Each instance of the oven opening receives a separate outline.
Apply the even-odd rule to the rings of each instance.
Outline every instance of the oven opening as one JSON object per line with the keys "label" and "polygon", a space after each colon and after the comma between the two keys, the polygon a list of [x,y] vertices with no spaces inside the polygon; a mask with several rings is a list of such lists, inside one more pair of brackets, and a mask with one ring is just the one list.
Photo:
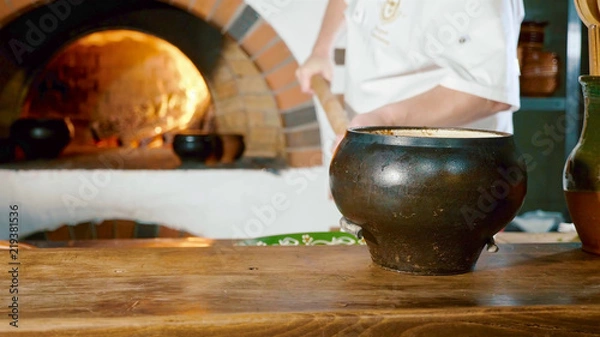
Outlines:
{"label": "oven opening", "polygon": [[20,117],[38,119],[65,118],[74,126],[73,138],[61,154],[69,156],[93,153],[103,149],[120,147],[145,148],[164,147],[165,134],[173,133],[193,125],[199,126],[211,103],[210,93],[204,78],[189,58],[176,47],[164,40],[148,34],[131,30],[108,30],[90,34],[75,41],[58,53],[34,79],[28,91]]}

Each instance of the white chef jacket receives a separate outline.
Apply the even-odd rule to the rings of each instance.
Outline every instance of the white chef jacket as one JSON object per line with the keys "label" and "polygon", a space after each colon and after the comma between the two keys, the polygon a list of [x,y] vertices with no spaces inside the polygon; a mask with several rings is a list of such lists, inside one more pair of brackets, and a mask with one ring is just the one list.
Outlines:
{"label": "white chef jacket", "polygon": [[[346,12],[347,34],[345,72],[345,99],[350,108],[357,113],[365,113],[385,105],[404,100],[427,91],[438,85],[511,105],[510,109],[470,124],[459,126],[513,133],[512,113],[520,108],[519,87],[519,68],[516,51],[521,22],[525,16],[522,0],[346,0],[348,6]],[[416,111],[413,113],[429,113],[426,111]]]}

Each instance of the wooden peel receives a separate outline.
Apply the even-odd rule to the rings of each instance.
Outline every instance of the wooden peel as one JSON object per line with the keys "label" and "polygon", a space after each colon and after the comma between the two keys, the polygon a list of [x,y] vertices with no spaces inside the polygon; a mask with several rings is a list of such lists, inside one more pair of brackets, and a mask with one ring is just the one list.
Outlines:
{"label": "wooden peel", "polygon": [[589,55],[590,71],[590,75],[595,76],[600,75],[600,60],[599,56],[600,48],[600,5],[598,0],[574,0],[578,14],[583,23],[588,27]]}
{"label": "wooden peel", "polygon": [[349,123],[347,115],[340,101],[334,96],[330,90],[330,86],[326,80],[320,75],[314,75],[311,79],[311,87],[318,98],[336,135],[344,135]]}

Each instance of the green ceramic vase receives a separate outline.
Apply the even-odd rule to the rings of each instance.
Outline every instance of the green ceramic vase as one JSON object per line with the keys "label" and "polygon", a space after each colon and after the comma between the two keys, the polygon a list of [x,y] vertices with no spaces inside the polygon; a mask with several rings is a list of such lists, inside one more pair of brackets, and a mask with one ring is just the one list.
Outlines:
{"label": "green ceramic vase", "polygon": [[582,249],[587,252],[600,255],[600,76],[581,76],[579,80],[583,91],[585,115],[580,139],[569,156],[564,167],[563,186],[569,212],[582,244]]}

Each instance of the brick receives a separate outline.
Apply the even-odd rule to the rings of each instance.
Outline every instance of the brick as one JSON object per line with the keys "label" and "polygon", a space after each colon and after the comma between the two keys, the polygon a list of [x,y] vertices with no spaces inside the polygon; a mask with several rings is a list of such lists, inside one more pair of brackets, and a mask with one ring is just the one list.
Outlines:
{"label": "brick", "polygon": [[285,132],[286,148],[299,148],[316,147],[321,145],[321,139],[319,129],[317,125],[313,128],[291,132]]}
{"label": "brick", "polygon": [[0,26],[8,21],[9,18],[15,11],[11,2],[0,1]]}
{"label": "brick", "polygon": [[299,85],[297,85],[292,87],[277,94],[276,96],[278,107],[281,111],[288,110],[299,106],[299,105],[311,102],[312,100],[311,96],[302,92]]}
{"label": "brick", "polygon": [[250,55],[254,55],[260,51],[274,39],[278,36],[274,29],[266,22],[262,21],[250,32],[246,36],[241,42],[242,48]]}
{"label": "brick", "polygon": [[228,34],[232,37],[237,41],[240,41],[260,17],[260,15],[250,6],[246,6],[238,17],[237,17],[228,30]]}
{"label": "brick", "polygon": [[245,106],[248,111],[272,111],[277,110],[277,103],[272,95],[246,95],[244,98],[244,102]]}
{"label": "brick", "polygon": [[250,147],[257,144],[274,144],[277,142],[280,131],[278,128],[272,127],[256,127],[249,130],[247,138],[247,145]]}
{"label": "brick", "polygon": [[264,122],[265,126],[273,126],[282,127],[282,120],[281,115],[278,111],[274,110],[275,111],[266,111],[265,113]]}
{"label": "brick", "polygon": [[258,149],[248,149],[244,152],[244,156],[246,157],[253,158],[276,158],[280,157],[278,152],[275,148],[271,147],[266,147],[268,148]]}
{"label": "brick", "polygon": [[284,42],[280,40],[258,55],[255,59],[255,61],[258,66],[263,72],[267,72],[273,69],[281,64],[292,56],[289,50]]}
{"label": "brick", "polygon": [[68,241],[73,239],[71,235],[71,231],[68,225],[63,225],[52,231],[47,231],[46,233],[46,237],[48,241]]}
{"label": "brick", "polygon": [[94,225],[88,222],[84,223],[81,223],[76,225],[72,227],[73,239],[78,240],[90,240],[95,238],[95,230]]}
{"label": "brick", "polygon": [[248,111],[247,114],[248,122],[247,120],[248,127],[252,128],[255,127],[260,126],[264,126],[265,124],[265,113],[261,111]]}
{"label": "brick", "polygon": [[206,20],[213,10],[217,1],[218,0],[191,0],[187,6],[188,10],[203,19]]}
{"label": "brick", "polygon": [[270,73],[266,76],[266,80],[271,89],[275,91],[292,83],[296,82],[296,71],[298,68],[298,63],[295,61],[291,61]]}
{"label": "brick", "polygon": [[237,11],[239,7],[243,5],[243,0],[221,0],[218,5],[213,15],[208,19],[219,27],[223,28],[227,26],[229,22]]}
{"label": "brick", "polygon": [[173,229],[169,227],[165,226],[161,226],[159,227],[158,236],[160,238],[179,238],[182,233],[180,230]]}
{"label": "brick", "polygon": [[180,237],[183,238],[190,238],[197,237],[197,236],[188,232],[182,230],[181,232],[180,230]]}
{"label": "brick", "polygon": [[238,96],[224,100],[220,100],[215,102],[215,112],[216,116],[226,115],[232,113],[240,112],[241,111],[245,111],[244,102],[241,97]]}
{"label": "brick", "polygon": [[[11,14],[21,13],[25,12],[26,8],[31,6],[32,5],[36,2],[40,2],[42,1],[22,0],[11,0],[7,1],[2,1],[4,2],[3,7],[7,7],[11,10]],[[8,6],[4,5],[8,3]]]}
{"label": "brick", "polygon": [[318,122],[315,107],[312,105],[304,107],[283,113],[281,115],[283,121],[283,125],[287,128],[300,126],[303,125],[315,123]]}
{"label": "brick", "polygon": [[221,115],[215,117],[218,131],[224,133],[240,133],[245,134],[247,131],[247,114],[243,111],[239,111]]}
{"label": "brick", "polygon": [[239,78],[237,81],[240,92],[246,94],[270,94],[269,86],[268,87],[264,78],[260,76],[247,76]]}
{"label": "brick", "polygon": [[227,81],[233,79],[235,76],[233,70],[230,69],[227,62],[223,59],[222,60],[218,62],[216,66],[214,71],[212,73],[212,81],[214,82],[218,82]]}
{"label": "brick", "polygon": [[135,233],[135,238],[141,239],[144,238],[156,238],[158,234],[159,228],[159,226],[155,224],[146,224],[138,223],[136,224]]}
{"label": "brick", "polygon": [[130,239],[135,238],[135,228],[136,224],[134,221],[124,220],[114,220],[114,238],[119,239]]}
{"label": "brick", "polygon": [[288,164],[292,167],[310,167],[319,166],[323,164],[322,159],[322,150],[318,149],[312,149],[314,150],[294,151],[288,151],[286,154]]}
{"label": "brick", "polygon": [[222,57],[227,60],[249,60],[250,58],[242,48],[235,41],[230,38],[225,38],[225,42],[223,45],[221,52]]}
{"label": "brick", "polygon": [[257,75],[261,74],[260,70],[257,67],[254,62],[248,59],[249,60],[228,60],[228,64],[230,68],[236,76],[242,76]]}
{"label": "brick", "polygon": [[281,151],[279,150],[281,147],[278,141],[278,137],[276,137],[270,142],[261,142],[251,141],[247,136],[248,140],[246,142],[246,149],[244,153],[245,156],[258,157],[268,157],[272,158],[280,156]]}
{"label": "brick", "polygon": [[216,98],[220,99],[224,99],[236,96],[237,95],[239,91],[237,82],[233,80],[225,82],[215,83],[213,87]]}
{"label": "brick", "polygon": [[114,235],[113,222],[104,222],[95,226],[96,238],[99,239],[113,239]]}

